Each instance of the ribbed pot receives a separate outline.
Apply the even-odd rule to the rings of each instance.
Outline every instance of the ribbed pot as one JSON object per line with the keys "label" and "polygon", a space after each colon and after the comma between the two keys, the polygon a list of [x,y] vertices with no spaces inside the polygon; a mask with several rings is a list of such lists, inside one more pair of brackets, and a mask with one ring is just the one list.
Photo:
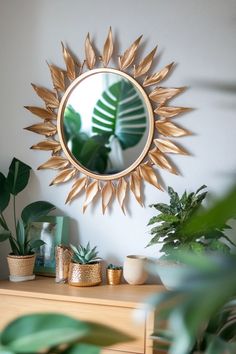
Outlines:
{"label": "ribbed pot", "polygon": [[7,256],[7,260],[10,274],[10,276],[15,277],[28,277],[33,275],[34,266],[35,262],[35,254],[23,256],[11,255],[11,254]]}
{"label": "ribbed pot", "polygon": [[122,271],[122,269],[107,269],[106,273],[107,277],[107,283],[110,285],[117,285],[121,283]]}
{"label": "ribbed pot", "polygon": [[72,263],[71,261],[69,269],[68,283],[71,285],[81,287],[86,287],[98,285],[102,282],[102,270],[101,263],[88,264],[84,264]]}
{"label": "ribbed pot", "polygon": [[130,284],[133,285],[139,285],[144,284],[148,277],[148,274],[145,268],[145,264],[147,260],[148,259],[144,256],[136,255],[128,255],[125,260],[123,270],[124,279]]}

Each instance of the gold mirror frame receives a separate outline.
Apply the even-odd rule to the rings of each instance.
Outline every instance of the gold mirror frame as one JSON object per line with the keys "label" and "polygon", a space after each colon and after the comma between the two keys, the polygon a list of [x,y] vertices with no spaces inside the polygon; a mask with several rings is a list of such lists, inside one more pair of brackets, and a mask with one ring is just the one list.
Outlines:
{"label": "gold mirror frame", "polygon": [[[54,89],[50,90],[31,84],[37,94],[45,103],[45,108],[30,106],[25,106],[30,112],[42,119],[44,123],[34,124],[24,129],[45,136],[47,139],[32,146],[31,149],[37,150],[52,151],[52,157],[46,162],[38,167],[38,169],[54,169],[60,171],[49,185],[55,185],[75,179],[65,203],[71,203],[84,189],[86,194],[83,206],[83,212],[100,192],[102,199],[102,210],[104,214],[114,195],[116,195],[121,208],[125,213],[125,198],[129,187],[139,204],[143,207],[142,194],[142,184],[143,180],[162,190],[155,171],[154,167],[165,169],[174,174],[178,174],[165,154],[169,153],[187,155],[186,151],[168,139],[170,137],[178,137],[189,135],[188,131],[171,122],[171,118],[190,110],[189,108],[168,106],[167,101],[183,91],[185,87],[173,88],[167,88],[156,85],[166,78],[175,63],[167,65],[159,71],[147,77],[156,52],[157,46],[142,60],[138,64],[133,66],[132,76],[128,70],[135,61],[142,36],[136,39],[123,55],[118,57],[118,69],[107,68],[112,57],[114,47],[111,27],[103,47],[103,54],[99,58],[103,64],[103,68],[95,68],[97,57],[88,33],[85,43],[85,60],[81,66],[62,42],[63,55],[66,66],[66,70],[61,69],[52,64],[48,64],[50,71]],[[133,83],[144,99],[148,112],[149,126],[148,139],[142,152],[133,164],[117,174],[109,175],[98,175],[88,170],[79,164],[67,149],[64,141],[62,129],[62,121],[65,104],[69,94],[77,84],[87,77],[100,72],[109,72],[118,74],[126,78]],[[154,138],[154,126],[161,137]],[[82,73],[85,63],[89,71]],[[136,80],[145,75],[144,79],[141,83]],[[153,85],[157,86],[152,90],[148,91],[149,87]],[[153,118],[155,113],[157,119]],[[151,102],[156,105],[154,108]]]}

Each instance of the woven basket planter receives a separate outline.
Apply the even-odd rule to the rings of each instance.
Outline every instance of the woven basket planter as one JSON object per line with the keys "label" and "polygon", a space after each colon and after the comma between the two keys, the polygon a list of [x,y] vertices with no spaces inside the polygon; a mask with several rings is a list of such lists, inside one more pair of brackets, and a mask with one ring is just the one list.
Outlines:
{"label": "woven basket planter", "polygon": [[102,282],[102,271],[101,263],[88,264],[84,264],[74,263],[70,262],[69,272],[68,283],[71,285],[81,287],[86,287],[98,285]]}
{"label": "woven basket planter", "polygon": [[34,278],[33,272],[34,268],[35,260],[35,254],[23,256],[18,256],[9,254],[7,258],[8,265],[10,274],[10,280],[13,281],[19,281],[30,280]]}

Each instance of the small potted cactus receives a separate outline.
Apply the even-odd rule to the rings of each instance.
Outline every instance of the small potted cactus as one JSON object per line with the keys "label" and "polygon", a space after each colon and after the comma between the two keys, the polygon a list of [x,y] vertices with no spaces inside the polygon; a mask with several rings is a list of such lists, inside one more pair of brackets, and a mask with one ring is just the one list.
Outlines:
{"label": "small potted cactus", "polygon": [[117,266],[113,264],[109,264],[107,267],[106,273],[107,277],[107,283],[110,285],[117,285],[121,283],[121,279],[123,270],[123,267],[121,266]]}
{"label": "small potted cactus", "polygon": [[72,258],[69,269],[69,273],[68,282],[70,285],[77,286],[85,287],[99,285],[102,281],[101,260],[98,256],[98,252],[96,250],[97,247],[91,248],[89,241],[84,248],[81,244],[77,247],[70,245],[71,249],[73,253]]}

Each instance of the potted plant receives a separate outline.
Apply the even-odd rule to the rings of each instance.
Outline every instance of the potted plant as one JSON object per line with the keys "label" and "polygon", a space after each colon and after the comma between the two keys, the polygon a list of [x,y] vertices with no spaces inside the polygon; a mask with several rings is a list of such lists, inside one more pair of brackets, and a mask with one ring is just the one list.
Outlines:
{"label": "potted plant", "polygon": [[[195,230],[190,234],[186,234],[183,227],[194,214],[200,211],[202,202],[207,195],[206,186],[202,185],[196,192],[188,193],[185,191],[181,197],[173,188],[168,187],[168,193],[170,197],[170,203],[168,204],[161,203],[150,205],[159,211],[158,215],[151,218],[148,225],[155,225],[150,231],[152,238],[147,247],[156,244],[162,244],[161,253],[163,253],[161,260],[165,265],[163,269],[163,274],[160,273],[161,280],[169,278],[165,274],[169,272],[168,266],[173,266],[173,258],[176,263],[181,263],[179,257],[184,252],[189,252],[194,254],[213,253],[218,252],[229,253],[231,248],[222,241],[226,238],[228,242],[232,243],[224,233],[223,230],[230,227],[225,224],[218,228],[210,231],[204,230],[199,231]],[[166,284],[166,280],[164,280],[166,287],[171,287],[175,284]],[[178,271],[175,278],[177,284],[179,280],[177,276]],[[167,262],[170,258],[172,262]],[[175,272],[175,268],[170,270]]]}
{"label": "potted plant", "polygon": [[77,247],[73,246],[75,245],[70,245],[73,253],[72,258],[69,269],[68,283],[71,285],[84,287],[91,286],[99,285],[102,281],[102,277],[101,258],[98,257],[98,253],[96,250],[96,246],[91,249],[89,241],[84,248],[81,244]]}
{"label": "potted plant", "polygon": [[[174,291],[153,295],[149,302],[150,306],[156,308],[155,317],[155,322],[159,323],[159,328],[152,334],[152,338],[156,344],[157,349],[165,349],[168,353],[183,354],[193,354],[200,353],[211,354],[236,353],[236,284],[235,280],[236,276],[236,257],[235,252],[231,254],[222,254],[217,257],[210,257],[207,255],[195,255],[183,252],[180,258],[189,265],[185,274],[185,278]],[[236,186],[228,193],[228,194],[213,205],[202,212],[192,217],[183,227],[183,230],[186,235],[190,235],[194,232],[199,232],[208,231],[213,233],[222,228],[228,220],[236,217]],[[149,268],[153,271],[157,271],[158,266]],[[164,329],[160,327],[160,323],[164,323]],[[180,266],[179,272],[183,272]]]}
{"label": "potted plant", "polygon": [[[33,271],[35,259],[35,250],[45,243],[41,240],[37,239],[33,240],[29,239],[29,232],[30,223],[37,220],[42,216],[46,215],[56,207],[50,203],[43,201],[34,202],[26,206],[22,211],[19,219],[17,222],[16,201],[16,197],[27,185],[29,180],[31,167],[13,157],[7,177],[0,173],[0,243],[8,238],[11,248],[11,252],[7,257],[10,273],[10,280],[15,281],[30,280],[34,278]],[[5,218],[3,213],[10,201],[11,196],[13,200],[13,211],[14,231],[11,231]]]}
{"label": "potted plant", "polygon": [[106,273],[107,279],[107,283],[110,285],[117,285],[121,283],[121,279],[123,270],[123,267],[121,266],[117,266],[113,264],[109,264],[107,267]]}

